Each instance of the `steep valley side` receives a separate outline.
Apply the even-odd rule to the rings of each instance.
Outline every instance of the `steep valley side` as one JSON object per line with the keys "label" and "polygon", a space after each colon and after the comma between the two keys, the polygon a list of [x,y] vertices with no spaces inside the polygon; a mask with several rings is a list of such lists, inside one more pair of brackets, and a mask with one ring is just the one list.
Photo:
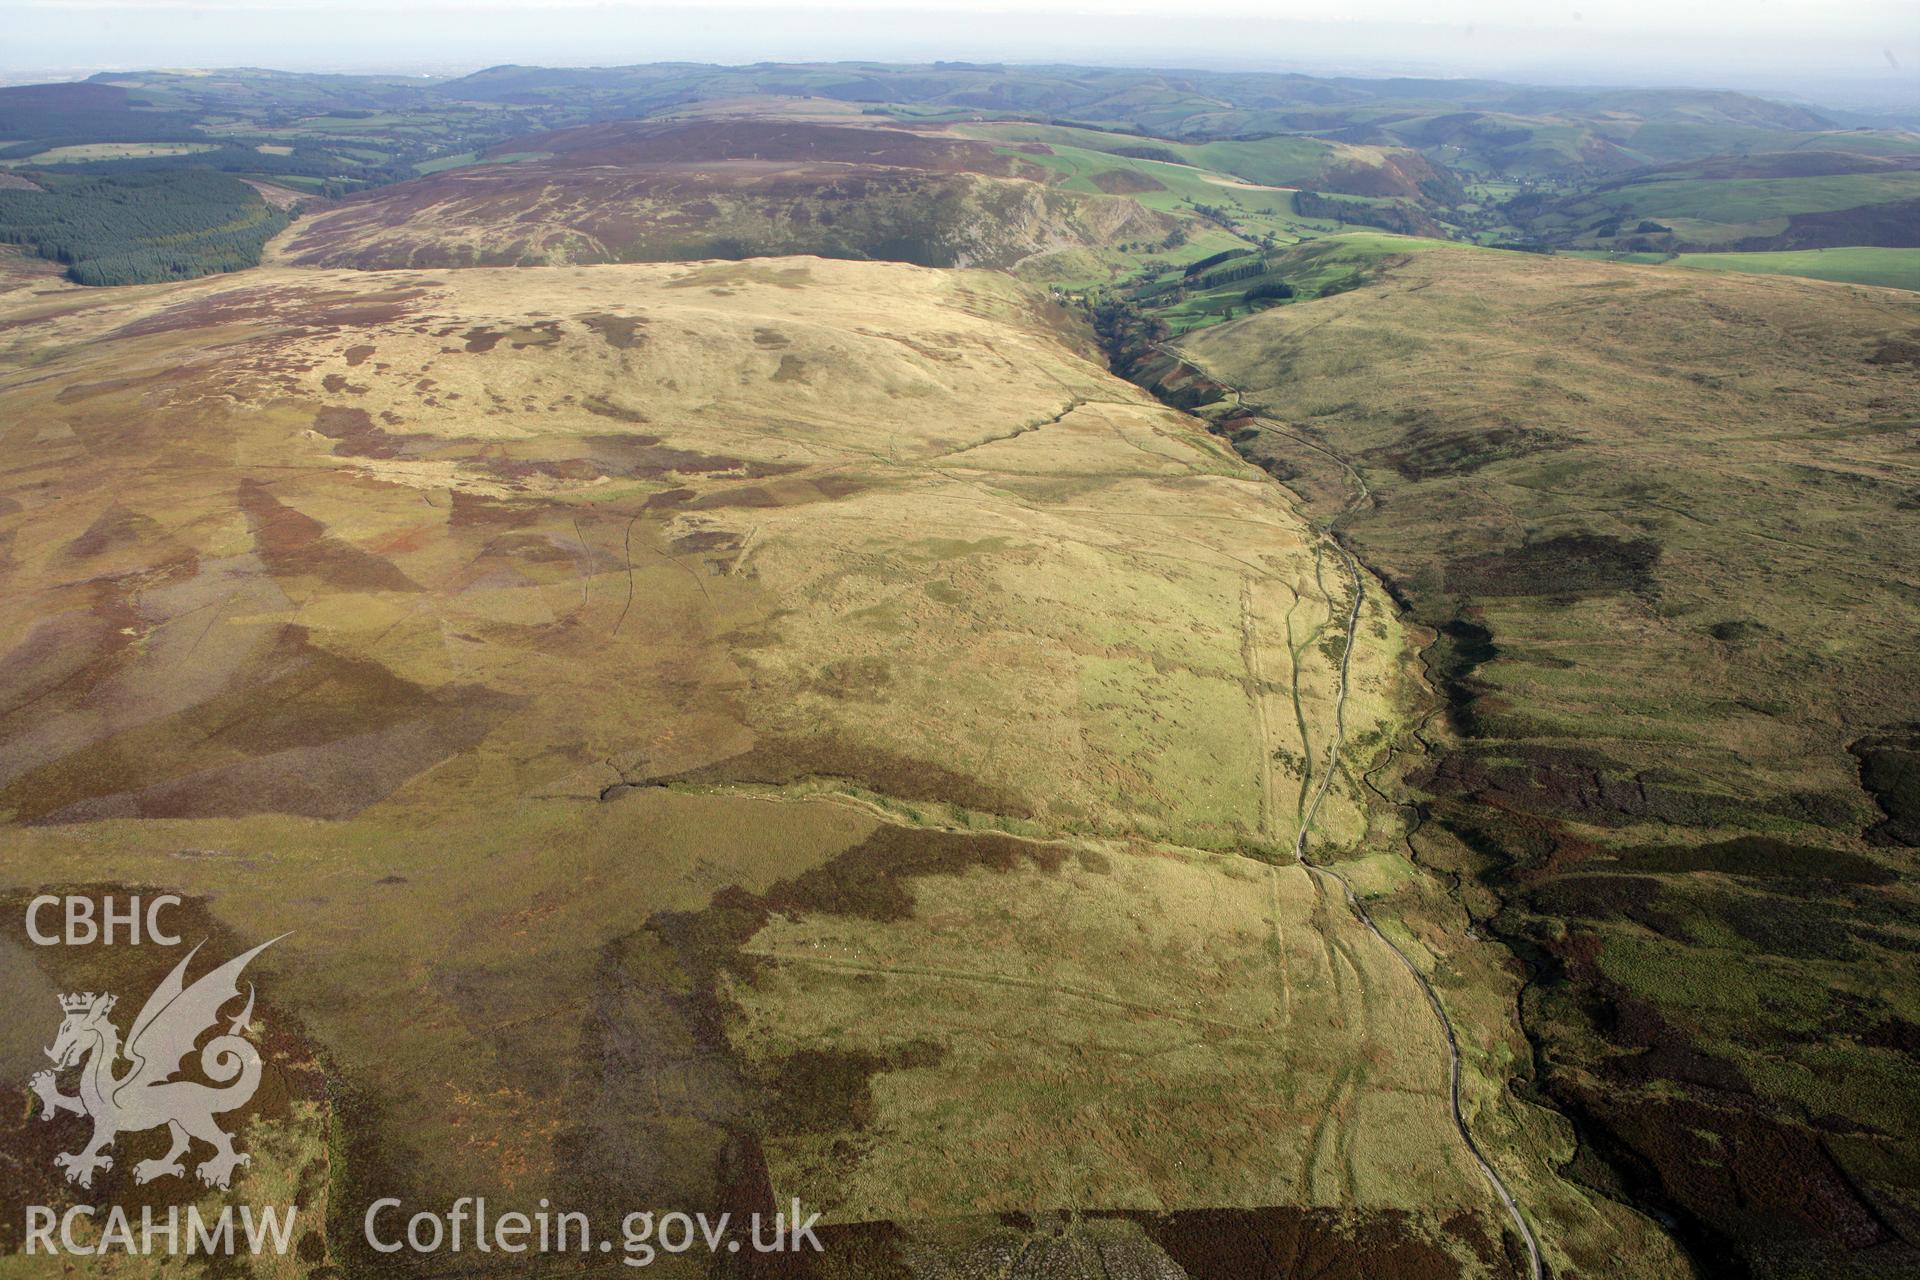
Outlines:
{"label": "steep valley side", "polygon": [[1904,957],[1920,937],[1911,852],[1900,845],[1900,708],[1915,705],[1912,666],[1901,657],[1920,597],[1910,578],[1913,381],[1878,355],[1917,318],[1913,301],[1893,291],[1781,281],[1668,281],[1660,274],[1413,244],[1362,290],[1119,353],[1133,377],[1203,414],[1250,459],[1285,480],[1383,580],[1410,622],[1429,629],[1424,664],[1444,702],[1417,733],[1406,779],[1425,819],[1411,837],[1420,863],[1457,875],[1461,907],[1528,961],[1521,1011],[1533,1048],[1517,1084],[1576,1119],[1582,1140],[1563,1172],[1668,1220],[1710,1274],[1788,1275],[1837,1265],[1893,1275],[1913,1262],[1913,1098],[1895,1083],[1909,1072],[1916,993]]}

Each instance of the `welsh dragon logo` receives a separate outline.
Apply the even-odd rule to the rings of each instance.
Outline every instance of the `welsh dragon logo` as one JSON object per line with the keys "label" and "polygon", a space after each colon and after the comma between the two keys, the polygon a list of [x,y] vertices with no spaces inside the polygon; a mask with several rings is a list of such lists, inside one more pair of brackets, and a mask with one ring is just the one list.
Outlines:
{"label": "welsh dragon logo", "polygon": [[[64,1111],[93,1118],[93,1138],[79,1152],[58,1154],[54,1161],[71,1183],[90,1189],[96,1171],[112,1169],[113,1158],[105,1153],[120,1135],[166,1126],[172,1142],[164,1157],[140,1161],[134,1168],[136,1184],[186,1173],[181,1158],[196,1140],[212,1146],[215,1152],[194,1169],[200,1183],[226,1189],[236,1168],[249,1163],[214,1118],[241,1108],[255,1095],[263,1064],[257,1048],[244,1038],[255,1000],[249,983],[245,1008],[199,1051],[200,1072],[214,1085],[175,1078],[206,1032],[215,1029],[222,1008],[239,997],[239,974],[274,938],[218,967],[187,986],[184,977],[197,945],[155,989],[134,1019],[123,1047],[118,1030],[109,1018],[118,1000],[114,993],[61,995],[64,1018],[48,1055],[57,1066],[37,1073],[29,1083],[42,1102],[42,1119],[51,1121]],[[60,1094],[55,1073],[79,1066],[78,1095]],[[114,1070],[123,1056],[129,1065],[120,1075]]]}

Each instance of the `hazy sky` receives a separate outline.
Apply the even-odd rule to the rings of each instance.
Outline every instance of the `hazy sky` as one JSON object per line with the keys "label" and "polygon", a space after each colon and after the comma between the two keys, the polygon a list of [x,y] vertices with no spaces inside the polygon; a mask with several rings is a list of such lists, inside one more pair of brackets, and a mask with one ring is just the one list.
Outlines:
{"label": "hazy sky", "polygon": [[602,65],[662,60],[743,61],[863,58],[946,58],[1454,74],[1488,74],[1519,78],[1788,88],[1852,83],[1880,98],[1913,92],[1920,107],[1920,0],[1314,0],[1040,0],[1038,5],[1005,0],[731,0],[670,5],[579,0],[398,0],[394,9],[322,0],[0,0],[0,66],[9,72],[164,66],[259,65],[296,69],[464,70],[504,62]]}

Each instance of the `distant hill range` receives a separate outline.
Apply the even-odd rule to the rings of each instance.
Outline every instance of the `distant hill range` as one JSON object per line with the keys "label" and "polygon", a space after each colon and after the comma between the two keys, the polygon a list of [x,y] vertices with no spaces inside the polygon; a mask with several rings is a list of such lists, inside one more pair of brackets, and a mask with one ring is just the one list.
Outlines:
{"label": "distant hill range", "polygon": [[[299,260],[356,263],[599,261],[808,252],[942,265],[1014,266],[1042,254],[1093,253],[1065,276],[1089,280],[1113,269],[1114,256],[1197,234],[1211,253],[1238,244],[1255,249],[1349,226],[1540,249],[1648,253],[1913,246],[1920,189],[1920,133],[1849,125],[1858,118],[1735,92],[1693,89],[1551,88],[1502,82],[934,62],[717,65],[675,63],[586,68],[499,65],[458,78],[308,74],[255,68],[105,73],[77,83],[0,87],[0,174],[7,178],[0,239],[48,245],[39,195],[73,174],[122,180],[154,170],[212,170],[244,181],[276,205],[395,187],[386,204],[299,238]],[[118,255],[161,279],[254,260],[211,250],[161,265],[141,243]],[[555,215],[543,184],[559,170],[593,194]],[[170,213],[167,236],[196,232]],[[89,230],[88,245],[117,247]]]}

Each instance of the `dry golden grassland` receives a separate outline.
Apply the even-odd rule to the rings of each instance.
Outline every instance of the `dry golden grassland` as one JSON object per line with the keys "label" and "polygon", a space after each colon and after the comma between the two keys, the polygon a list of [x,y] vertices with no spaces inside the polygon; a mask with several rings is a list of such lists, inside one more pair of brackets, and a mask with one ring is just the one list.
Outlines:
{"label": "dry golden grassland", "polygon": [[[1285,493],[1186,418],[1109,375],[1064,315],[1004,276],[789,258],[742,263],[362,274],[277,268],[173,287],[12,293],[4,302],[0,794],[9,884],[177,888],[240,940],[294,932],[258,961],[264,999],[327,1065],[330,1198],[566,1195],[588,1206],[736,1207],[801,1193],[836,1222],[941,1220],[1009,1210],[1271,1207],[1412,1214],[1390,1229],[1454,1270],[1491,1271],[1503,1220],[1447,1117],[1444,1044],[1415,984],[1322,880],[1286,863],[1312,770],[1325,769],[1350,585]],[[1382,751],[1407,700],[1404,644],[1382,601],[1369,597],[1350,673],[1348,768],[1318,809],[1320,840],[1357,841],[1370,822],[1356,771]],[[39,954],[55,986],[90,975]],[[351,1208],[327,1242],[351,1250]]]}
{"label": "dry golden grassland", "polygon": [[743,1015],[739,1041],[750,1060],[777,1063],[818,1044],[818,1027],[832,1024],[841,1050],[884,1055],[902,1042],[901,1007],[913,1007],[912,1034],[942,1047],[937,1059],[885,1075],[873,1091],[873,1138],[852,1177],[834,1154],[845,1133],[800,1131],[768,1145],[775,1181],[811,1201],[836,1200],[858,1219],[943,1217],[1076,1203],[1149,1210],[1201,1205],[1488,1211],[1487,1193],[1447,1122],[1440,1032],[1390,954],[1305,870],[1161,848],[1114,856],[1088,851],[1057,869],[931,877],[916,884],[914,918],[889,923],[826,915],[770,923],[746,948],[765,968],[736,998]]}

